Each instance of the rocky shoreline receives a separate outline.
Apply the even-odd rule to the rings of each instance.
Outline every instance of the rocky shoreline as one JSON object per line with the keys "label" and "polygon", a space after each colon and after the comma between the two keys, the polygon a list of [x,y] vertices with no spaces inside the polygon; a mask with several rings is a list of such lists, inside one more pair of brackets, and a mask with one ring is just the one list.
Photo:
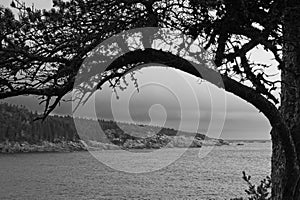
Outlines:
{"label": "rocky shoreline", "polygon": [[229,145],[229,143],[223,140],[219,139],[204,139],[204,140],[191,137],[179,136],[158,136],[160,137],[155,137],[144,139],[135,139],[137,140],[130,139],[126,140],[126,142],[121,145],[117,145],[110,143],[105,143],[94,141],[85,141],[84,144],[88,149],[89,150],[112,150],[129,149],[127,150],[134,149],[150,149],[173,148],[199,148],[207,146],[218,146]]}
{"label": "rocky shoreline", "polygon": [[27,142],[15,142],[7,141],[0,144],[0,153],[23,153],[46,152],[72,152],[76,151],[99,150],[106,150],[129,149],[149,149],[172,148],[200,148],[204,146],[216,146],[229,145],[229,143],[222,140],[216,139],[201,140],[190,137],[177,136],[173,137],[168,137],[163,140],[148,140],[145,142],[147,140],[127,140],[124,144],[119,146],[111,143],[105,143],[94,141],[84,141],[80,140],[75,142],[76,141],[65,141],[53,142],[43,141],[37,144],[30,144]]}
{"label": "rocky shoreline", "polygon": [[[95,120],[91,119],[76,119],[83,129],[77,130],[74,123],[74,119],[70,116],[48,116],[44,122],[33,120],[41,116],[36,113],[32,113],[27,109],[0,103],[1,118],[0,129],[0,153],[54,152],[71,152],[76,151],[122,149],[126,150],[135,149],[144,149],[177,148],[200,148],[204,146],[218,146],[225,145],[228,143],[220,139],[211,138],[201,133],[194,133],[176,130],[172,128],[154,126],[99,119]],[[99,132],[99,125],[100,125],[103,132]],[[84,135],[77,134],[84,131]],[[88,132],[85,131],[88,126]]]}
{"label": "rocky shoreline", "polygon": [[83,142],[79,141],[78,142],[70,141],[63,141],[52,143],[53,142],[44,141],[37,144],[30,144],[27,142],[15,142],[5,141],[7,142],[0,143],[0,153],[26,153],[47,152],[66,152],[83,151],[87,151],[87,149]]}

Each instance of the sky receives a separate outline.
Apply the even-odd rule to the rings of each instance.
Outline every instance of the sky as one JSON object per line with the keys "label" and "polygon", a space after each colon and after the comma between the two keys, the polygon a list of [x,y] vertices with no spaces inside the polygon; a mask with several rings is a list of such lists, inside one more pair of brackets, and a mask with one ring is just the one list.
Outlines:
{"label": "sky", "polygon": [[[107,83],[102,90],[96,93],[92,100],[82,107],[80,115],[86,117],[95,117],[109,119],[113,118],[118,121],[124,121],[177,128],[186,131],[207,133],[210,136],[225,139],[270,139],[270,133],[271,127],[267,119],[255,108],[249,103],[206,82],[202,82],[198,79],[181,71],[166,67],[154,67],[143,68],[136,72],[136,77],[138,81],[139,90],[134,87],[133,83],[127,75],[126,79],[130,82],[128,88],[124,91],[117,90],[119,98],[116,98],[116,94],[111,91]],[[44,106],[38,104],[39,101],[34,97],[28,96],[20,96],[3,100],[10,103],[24,105],[31,110],[41,112]],[[259,49],[253,49],[249,55],[257,61],[270,64],[274,64],[269,54]],[[52,114],[67,115],[72,114],[72,103],[63,102]],[[30,5],[34,2],[37,8],[51,8],[51,0],[29,0],[25,1]],[[0,0],[0,5],[8,6],[11,0]]]}
{"label": "sky", "polygon": [[[195,131],[205,133],[209,136],[225,139],[270,139],[269,133],[271,128],[267,119],[254,107],[249,103],[206,82],[199,83],[198,79],[187,74],[171,68],[163,67],[148,67],[140,70],[135,74],[138,81],[139,92],[134,86],[127,75],[129,86],[125,91],[117,90],[118,100],[115,93],[108,86],[108,84],[104,85],[103,89],[95,94],[94,101],[88,103],[82,107],[83,112],[79,111],[80,115],[73,115],[83,117],[94,118],[96,115],[98,118],[111,119],[118,121],[132,122],[136,123],[169,127],[191,132]],[[27,97],[16,97],[4,100],[7,102],[15,104],[24,105],[31,110],[42,112],[43,106],[38,104],[38,99],[29,96]],[[60,106],[52,114],[67,115],[72,114],[72,103],[62,102]]]}

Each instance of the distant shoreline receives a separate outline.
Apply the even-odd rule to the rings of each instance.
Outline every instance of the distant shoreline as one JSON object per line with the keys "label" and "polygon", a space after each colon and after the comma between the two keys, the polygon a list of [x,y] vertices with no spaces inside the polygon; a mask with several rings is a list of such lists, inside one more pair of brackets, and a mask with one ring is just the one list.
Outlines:
{"label": "distant shoreline", "polygon": [[226,140],[227,142],[234,143],[241,143],[239,142],[246,143],[263,143],[272,142],[270,138],[270,140],[262,140],[264,139],[260,140],[259,139],[247,140],[239,139],[235,140],[230,139]]}
{"label": "distant shoreline", "polygon": [[69,141],[62,141],[54,143],[45,141],[41,142],[37,144],[30,144],[27,142],[21,142],[8,141],[0,143],[0,154],[4,154],[25,153],[32,153],[63,152],[72,152],[83,151],[87,151],[87,149],[82,142],[78,141],[79,142]]}
{"label": "distant shoreline", "polygon": [[99,150],[120,150],[148,149],[173,148],[200,148],[203,146],[218,146],[229,145],[229,143],[223,141],[221,142],[218,140],[197,140],[191,141],[191,138],[186,138],[179,140],[175,137],[171,137],[173,139],[166,143],[161,143],[157,142],[148,144],[150,143],[145,144],[138,141],[130,140],[125,145],[121,146],[116,145],[109,143],[105,143],[94,141],[81,141],[83,140],[75,141],[63,141],[53,142],[43,141],[36,144],[30,144],[27,142],[23,142],[7,141],[0,143],[0,154],[28,153],[67,152],[72,152],[85,151],[92,150],[90,151]]}
{"label": "distant shoreline", "polygon": [[65,141],[53,142],[43,141],[37,144],[30,144],[27,142],[20,142],[10,141],[0,142],[0,154],[30,153],[51,153],[58,152],[56,153],[87,151],[92,150],[90,151],[101,150],[134,150],[141,149],[147,150],[165,148],[199,148],[207,146],[222,146],[231,144],[234,145],[238,144],[255,143],[265,143],[272,142],[269,140],[227,140],[221,143],[217,140],[198,141],[202,143],[195,146],[195,143],[175,144],[174,141],[166,145],[158,146],[155,144],[146,147],[141,145],[140,143],[133,142],[128,146],[120,146],[109,143],[103,143],[95,141],[84,141],[80,140],[78,141]]}

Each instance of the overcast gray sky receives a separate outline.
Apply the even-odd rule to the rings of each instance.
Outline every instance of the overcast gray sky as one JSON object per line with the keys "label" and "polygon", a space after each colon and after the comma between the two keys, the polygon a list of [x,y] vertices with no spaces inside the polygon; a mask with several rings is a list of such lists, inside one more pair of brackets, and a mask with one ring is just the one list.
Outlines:
{"label": "overcast gray sky", "polygon": [[[226,107],[226,116],[224,125],[220,137],[224,139],[270,139],[269,133],[271,128],[266,118],[256,109],[250,104],[228,93],[224,94],[224,90],[219,89],[207,83],[203,83],[199,84],[199,80],[180,71],[162,67],[154,67],[140,70],[136,75],[140,89],[139,93],[131,82],[129,88],[123,92],[118,90],[119,100],[117,100],[114,93],[106,86],[96,95],[95,102],[92,107],[88,107],[85,114],[89,117],[87,113],[97,112],[101,117],[109,119],[113,116],[117,120],[124,121],[128,121],[128,117],[125,113],[130,113],[133,120],[138,123],[142,123],[160,125],[165,125],[171,127],[178,128],[181,121],[181,130],[192,131],[195,124],[199,122],[199,126],[198,131],[205,132],[209,129],[212,135],[218,135],[219,127],[218,122],[222,124],[222,119],[224,115],[224,104]],[[5,100],[6,102],[25,105],[31,110],[42,111],[43,107],[39,105],[37,99],[30,97],[16,97]],[[272,63],[270,55],[258,49],[252,51],[249,55],[253,57],[258,61],[266,63]],[[57,114],[72,114],[72,107],[71,103],[63,103],[52,113]],[[29,0],[25,1],[30,5],[34,2],[37,8],[50,8],[52,4],[52,0]],[[0,0],[0,4],[7,6],[10,4],[11,0]],[[113,114],[109,108],[111,104],[113,111]],[[210,119],[214,117],[213,123]]]}
{"label": "overcast gray sky", "polygon": [[[181,130],[190,131],[194,129],[195,123],[199,122],[199,126],[198,131],[204,133],[208,131],[210,125],[210,136],[218,136],[219,131],[221,131],[220,137],[224,139],[269,139],[270,125],[266,118],[255,108],[250,104],[239,98],[205,82],[199,83],[198,79],[186,74],[170,68],[154,67],[142,69],[136,74],[139,86],[139,92],[137,91],[132,82],[128,81],[130,86],[124,91],[118,90],[119,100],[107,84],[95,96],[95,102],[88,104],[84,107],[84,111],[79,115],[87,117],[92,117],[95,112],[99,118],[114,119],[118,121],[132,121],[139,123],[157,125],[164,125],[169,127],[178,128],[181,121]],[[37,99],[30,97],[14,97],[16,98],[6,99],[6,102],[25,105],[31,110],[42,111],[43,107],[39,105]],[[72,107],[71,103],[63,103],[52,113],[63,115],[68,114],[72,114]],[[224,127],[220,130],[219,126],[223,121],[225,115]],[[126,115],[130,112],[130,118]],[[213,116],[214,120],[210,120]],[[224,108],[226,109],[224,114]]]}

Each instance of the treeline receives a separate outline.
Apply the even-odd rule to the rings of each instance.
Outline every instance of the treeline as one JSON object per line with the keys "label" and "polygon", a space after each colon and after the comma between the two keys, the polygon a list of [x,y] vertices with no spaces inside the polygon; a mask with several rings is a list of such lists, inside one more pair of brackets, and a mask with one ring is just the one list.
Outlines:
{"label": "treeline", "polygon": [[31,112],[22,106],[10,105],[6,103],[2,103],[0,106],[0,141],[26,141],[30,143],[36,143],[41,141],[45,141],[54,142],[60,140],[75,141],[79,139],[79,138],[76,132],[72,118],[68,116],[50,116],[43,121],[39,120],[35,120],[39,115],[39,114]]}
{"label": "treeline", "polygon": [[[159,129],[158,135],[174,136],[178,134],[177,130],[170,128],[162,128],[150,126],[122,123],[118,123],[114,121],[85,119],[76,119],[75,121],[80,126],[75,126],[74,119],[70,116],[49,116],[43,121],[34,119],[40,116],[37,112],[34,113],[22,106],[11,105],[7,103],[0,103],[0,142],[7,141],[16,141],[20,142],[25,141],[32,144],[44,141],[54,142],[61,141],[78,141],[79,139],[86,140],[93,140],[101,142],[107,142],[115,140],[123,143],[128,139],[136,139],[130,134],[133,132],[154,132]],[[127,127],[127,134],[120,128],[120,124]],[[197,134],[197,137],[203,139],[205,136],[201,134]],[[103,131],[99,130],[99,126],[100,126]]]}

